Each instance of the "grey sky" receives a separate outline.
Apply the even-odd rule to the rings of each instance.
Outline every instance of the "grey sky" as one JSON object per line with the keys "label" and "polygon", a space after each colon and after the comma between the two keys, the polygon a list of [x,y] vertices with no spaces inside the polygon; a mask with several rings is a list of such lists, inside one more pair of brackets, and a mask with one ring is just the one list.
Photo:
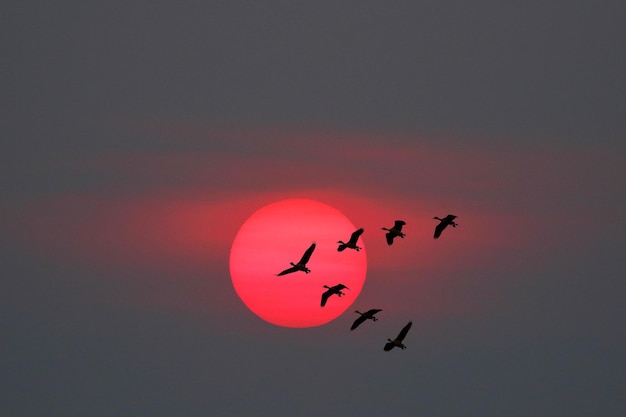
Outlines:
{"label": "grey sky", "polygon": [[[326,2],[76,2],[12,1],[4,3],[0,19],[2,131],[0,201],[0,414],[8,416],[428,416],[616,417],[626,414],[623,394],[626,390],[624,248],[626,100],[626,5],[617,1],[587,2]],[[309,196],[338,208],[365,232],[370,267],[364,292],[346,314],[328,325],[310,329],[282,329],[259,320],[236,298],[228,273],[229,246],[243,220],[262,205],[289,196]],[[407,244],[383,256],[375,231],[399,215],[407,218]],[[429,235],[432,215],[458,214],[460,227],[435,245]],[[379,321],[349,333],[353,309],[383,308]],[[409,319],[414,322],[405,351],[382,352],[382,347]]]}

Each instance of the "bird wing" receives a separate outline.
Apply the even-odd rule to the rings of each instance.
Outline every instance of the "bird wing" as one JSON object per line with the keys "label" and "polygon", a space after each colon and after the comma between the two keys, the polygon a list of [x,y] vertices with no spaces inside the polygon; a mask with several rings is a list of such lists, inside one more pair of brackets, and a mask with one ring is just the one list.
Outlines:
{"label": "bird wing", "polygon": [[305,265],[309,260],[316,246],[316,245],[314,242],[305,252],[299,262],[299,264]]}
{"label": "bird wing", "polygon": [[402,226],[406,224],[404,221],[400,220],[396,220],[393,228],[401,232]]}
{"label": "bird wing", "polygon": [[381,309],[370,309],[364,314],[368,316],[373,316],[377,313],[383,310]]}
{"label": "bird wing", "polygon": [[401,341],[404,339],[412,325],[412,322],[409,322],[401,331],[398,335],[396,339],[396,340]]}
{"label": "bird wing", "polygon": [[355,329],[367,319],[367,317],[363,314],[364,315],[360,315],[353,323],[350,329],[350,330],[354,330]]}
{"label": "bird wing", "polygon": [[329,289],[322,294],[321,299],[321,307],[324,307],[328,299],[332,294],[332,289]]}
{"label": "bird wing", "polygon": [[364,231],[364,230],[365,229],[361,228],[352,233],[352,234],[349,241],[350,244],[356,244],[360,236]]}
{"label": "bird wing", "polygon": [[436,227],[435,229],[434,236],[435,239],[439,238],[443,230],[447,227],[447,223],[446,223],[443,221],[441,221]]}
{"label": "bird wing", "polygon": [[290,273],[298,271],[296,270],[298,269],[294,266],[284,270],[276,275],[279,276],[285,275]]}
{"label": "bird wing", "polygon": [[347,245],[345,244],[340,244],[337,249],[337,251],[341,252],[346,249]]}
{"label": "bird wing", "polygon": [[392,233],[388,232],[385,236],[386,236],[386,240],[388,245],[392,245],[394,237]]}
{"label": "bird wing", "polygon": [[348,287],[343,284],[340,283],[330,288],[336,292],[338,292],[343,289],[349,289]]}
{"label": "bird wing", "polygon": [[457,216],[449,214],[448,214],[443,220],[447,222],[452,222]]}
{"label": "bird wing", "polygon": [[384,351],[388,351],[392,350],[395,346],[393,343],[389,342],[387,343],[386,343],[384,347]]}

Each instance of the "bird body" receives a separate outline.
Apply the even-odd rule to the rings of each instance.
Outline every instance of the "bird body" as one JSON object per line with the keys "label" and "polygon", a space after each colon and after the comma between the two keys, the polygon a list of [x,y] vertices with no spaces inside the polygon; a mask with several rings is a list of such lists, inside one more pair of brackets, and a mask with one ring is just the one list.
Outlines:
{"label": "bird body", "polygon": [[437,217],[433,217],[433,219],[439,220],[441,222],[436,226],[434,234],[434,239],[435,239],[439,238],[443,230],[449,225],[453,226],[451,227],[455,227],[458,225],[454,220],[457,216],[449,214],[446,217],[442,218]]}
{"label": "bird body", "polygon": [[286,269],[275,275],[280,276],[299,271],[303,271],[307,274],[311,271],[306,266],[317,244],[313,243],[308,249],[307,249],[298,263],[294,264],[293,262],[290,262],[291,268]]}
{"label": "bird body", "polygon": [[364,230],[365,229],[361,228],[352,233],[352,234],[348,242],[344,242],[340,240],[337,243],[341,244],[338,246],[337,251],[341,252],[347,248],[353,249],[357,251],[361,251],[361,247],[357,246],[357,243],[360,236],[364,231]]}
{"label": "bird body", "polygon": [[402,329],[398,335],[394,340],[388,339],[388,343],[386,343],[384,347],[384,351],[391,351],[394,347],[398,347],[403,350],[407,348],[402,342],[407,334],[412,325],[412,322],[408,322],[408,324]]}
{"label": "bird body", "polygon": [[383,310],[380,309],[371,309],[363,313],[362,313],[358,311],[358,310],[354,312],[360,315],[353,323],[350,329],[350,330],[354,330],[355,329],[361,324],[367,320],[369,319],[373,321],[378,321],[378,318],[375,317],[375,314]]}
{"label": "bird body", "polygon": [[400,230],[402,230],[402,226],[406,224],[407,223],[401,220],[395,220],[394,226],[390,229],[386,228],[382,228],[380,229],[385,230],[388,232],[384,235],[386,236],[386,240],[388,245],[392,245],[393,243],[394,238],[399,237],[404,238],[405,234]]}
{"label": "bird body", "polygon": [[341,297],[345,294],[340,290],[345,289],[349,289],[349,288],[341,283],[331,287],[324,285],[323,287],[328,289],[322,294],[321,299],[321,307],[324,307],[329,297],[335,294],[339,297]]}

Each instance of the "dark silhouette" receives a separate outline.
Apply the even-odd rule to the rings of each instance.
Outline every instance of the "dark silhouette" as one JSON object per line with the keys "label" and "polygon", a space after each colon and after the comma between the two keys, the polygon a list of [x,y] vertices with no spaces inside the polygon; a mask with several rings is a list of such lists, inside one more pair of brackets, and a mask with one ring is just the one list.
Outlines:
{"label": "dark silhouette", "polygon": [[449,214],[447,216],[442,219],[442,218],[437,217],[433,217],[433,219],[439,220],[441,222],[436,226],[434,234],[434,239],[440,238],[439,237],[444,229],[449,225],[453,227],[457,227],[457,223],[453,221],[457,216]]}
{"label": "dark silhouette", "polygon": [[300,260],[297,264],[291,262],[289,263],[293,266],[275,275],[280,276],[294,272],[299,271],[303,271],[308,274],[310,271],[306,266],[306,265],[310,258],[317,244],[313,243],[305,252]]}
{"label": "dark silhouette", "polygon": [[345,294],[340,290],[345,289],[349,289],[349,288],[342,284],[338,284],[332,287],[329,287],[326,285],[323,287],[328,289],[322,294],[321,301],[321,306],[324,307],[329,297],[335,294],[339,297],[343,296]]}
{"label": "dark silhouette", "polygon": [[341,252],[347,248],[353,249],[357,251],[360,251],[361,247],[357,246],[357,242],[360,236],[364,231],[364,230],[365,229],[361,228],[352,233],[352,234],[348,242],[344,242],[340,240],[336,243],[340,244],[337,250],[337,251]]}
{"label": "dark silhouette", "polygon": [[360,317],[355,320],[352,325],[350,329],[350,330],[354,330],[355,329],[361,324],[368,319],[372,320],[373,321],[378,321],[378,318],[375,317],[375,314],[383,310],[380,309],[371,309],[363,313],[359,312],[358,310],[354,312],[359,313]]}
{"label": "dark silhouette", "polygon": [[384,346],[384,351],[389,351],[393,349],[394,347],[398,347],[402,349],[402,350],[406,349],[406,347],[402,342],[412,325],[412,322],[408,322],[408,324],[402,329],[398,335],[394,340],[388,339],[388,343]]}
{"label": "dark silhouette", "polygon": [[387,230],[386,237],[387,242],[388,246],[393,244],[393,240],[395,237],[399,237],[404,238],[405,234],[401,232],[402,226],[406,224],[404,221],[400,220],[395,220],[394,226],[390,229],[384,228],[383,226],[382,230]]}

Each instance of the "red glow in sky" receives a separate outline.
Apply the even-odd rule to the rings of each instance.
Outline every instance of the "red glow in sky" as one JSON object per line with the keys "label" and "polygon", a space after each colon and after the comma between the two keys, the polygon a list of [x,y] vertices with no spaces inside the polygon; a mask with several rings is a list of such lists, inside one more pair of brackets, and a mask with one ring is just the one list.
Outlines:
{"label": "red glow in sky", "polygon": [[[266,321],[286,327],[310,327],[324,324],[338,317],[354,302],[361,291],[366,277],[366,254],[363,242],[359,240],[359,245],[362,249],[358,252],[348,249],[342,252],[337,252],[338,240],[348,241],[351,233],[357,229],[341,212],[327,205],[309,199],[289,199],[268,205],[255,212],[241,227],[233,243],[230,256],[230,270],[233,284],[238,295],[250,310]],[[307,266],[311,271],[308,275],[300,271],[278,277],[277,273],[290,267],[289,262],[297,263],[312,242],[316,242],[316,247]],[[340,283],[346,285],[350,290],[344,290],[344,297],[331,296],[324,308],[320,306],[321,295],[325,290],[324,285],[333,286]]]}

